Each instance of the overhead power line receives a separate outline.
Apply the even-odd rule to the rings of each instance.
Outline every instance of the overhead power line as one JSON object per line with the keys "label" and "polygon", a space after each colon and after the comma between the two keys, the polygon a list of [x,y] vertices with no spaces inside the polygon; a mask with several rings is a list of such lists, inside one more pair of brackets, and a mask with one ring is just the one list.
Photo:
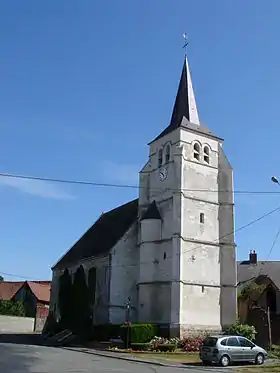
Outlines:
{"label": "overhead power line", "polygon": [[[19,275],[11,273],[4,272],[0,272],[0,275],[5,276],[13,277],[17,278],[26,279],[24,280],[42,281],[36,278],[32,278],[27,276]],[[5,278],[4,279],[5,281]]]}
{"label": "overhead power line", "polygon": [[[226,234],[221,236],[217,239],[212,242],[214,243],[218,242],[222,239],[241,231],[249,227],[262,220],[278,211],[280,211],[280,206],[262,215],[240,227]],[[112,268],[119,267],[123,267],[121,268],[128,267],[134,267],[139,265],[140,264],[151,264],[151,261],[147,261],[145,262],[136,263],[130,264],[124,264],[126,265],[120,264],[112,265]],[[182,255],[186,255],[188,253],[196,250],[205,246],[211,246],[211,243],[207,244],[200,244],[190,249],[185,251]],[[94,258],[94,256],[93,256],[82,259],[82,261],[86,261]],[[172,254],[171,256],[166,256],[165,260],[173,258]],[[182,254],[178,254],[176,255],[180,255]]]}
{"label": "overhead power line", "polygon": [[[253,220],[231,232],[218,238],[218,239],[213,242],[215,242],[226,237],[241,231],[258,222],[278,211],[280,211],[280,206],[264,214]],[[0,275],[20,278],[28,280],[28,279],[33,280],[31,279],[36,280],[36,279],[25,276],[9,273],[4,272],[0,272]],[[123,267],[121,268],[128,267],[134,267],[139,265],[140,264],[150,264],[151,262],[146,261],[148,262],[144,262],[122,265],[124,264],[118,265],[114,265],[111,267]],[[280,234],[280,227],[273,242],[273,244],[269,252],[269,256],[272,251],[275,245]],[[201,244],[189,250],[184,252],[182,255],[184,255],[191,251],[193,251],[205,246],[205,244]],[[171,256],[167,257],[166,258],[166,259],[171,258],[173,257]],[[90,257],[85,259],[86,260],[90,260]]]}
{"label": "overhead power line", "polygon": [[[280,233],[280,227],[279,227],[273,241],[271,246],[268,252],[268,254],[265,260],[261,262],[261,265],[257,275],[252,276],[251,278],[246,281],[243,282],[242,285],[250,283],[256,281],[257,278],[262,275],[269,277],[268,271],[268,269],[266,274],[263,274],[264,270],[264,264],[268,263],[268,260],[278,240]],[[258,304],[259,301],[263,295],[263,292],[261,292],[255,301],[255,304]],[[263,310],[267,315],[268,311],[269,310],[264,309],[262,308],[264,307],[256,306],[254,307]],[[242,283],[238,283],[237,285],[241,284]]]}
{"label": "overhead power line", "polygon": [[270,256],[279,238],[280,232],[280,225],[279,227],[273,241],[271,246],[269,250],[266,258],[265,261],[262,261],[262,264],[260,268],[258,276],[255,277],[259,277],[263,273],[264,269],[264,264],[266,264],[267,263]]}
{"label": "overhead power line", "polygon": [[[280,206],[264,214],[253,220],[231,232],[225,235],[221,236],[218,240],[222,239],[226,237],[241,231],[264,219],[269,216],[278,211],[280,211]],[[36,280],[36,279],[25,276],[9,273],[4,272],[0,272],[1,275],[6,276],[21,278],[26,280],[30,279],[31,280]],[[118,267],[123,267],[121,268],[128,267],[134,267],[139,265],[140,264],[150,264],[151,262],[146,261],[148,262],[143,262],[131,264],[123,265],[125,264],[118,265],[114,265],[112,266],[113,268]],[[269,253],[270,254],[273,249],[280,234],[280,227],[275,238],[275,239]],[[202,244],[201,244],[183,253],[183,255],[187,254],[188,252],[196,250],[206,245]],[[171,256],[167,257],[166,258],[166,259],[171,258],[173,257]],[[86,260],[90,260],[91,258],[90,257],[85,259]]]}
{"label": "overhead power line", "polygon": [[[0,177],[4,177],[18,179],[22,179],[38,181],[43,181],[76,185],[80,185],[98,187],[104,187],[125,188],[136,189],[147,188],[136,185],[128,184],[122,184],[108,183],[79,180],[62,179],[56,178],[40,177],[34,176],[13,174],[7,173],[0,173]],[[245,194],[280,194],[280,191],[264,191],[242,190],[223,190],[201,189],[195,189],[183,188],[179,189],[166,187],[164,188],[150,188],[150,190],[161,190],[163,189],[173,191],[199,192],[216,193],[224,193]]]}
{"label": "overhead power line", "polygon": [[[226,234],[221,236],[217,239],[213,241],[213,243],[218,242],[224,238],[225,238],[243,230],[249,227],[262,220],[278,211],[280,211],[280,206],[262,215],[257,218],[238,228]],[[211,243],[208,244],[210,245],[200,244],[190,249],[185,251],[182,255],[186,255],[188,253],[196,250],[205,246],[211,246]],[[166,259],[170,259],[173,257],[171,256],[167,256]],[[146,264],[149,262],[144,263],[142,262],[139,264]],[[279,236],[280,232],[280,230],[278,234],[277,238]],[[274,245],[271,250],[272,251]],[[138,265],[137,263],[134,265]],[[124,265],[119,265],[122,266]]]}
{"label": "overhead power line", "polygon": [[280,227],[279,227],[273,242],[271,247],[269,251],[266,259],[265,262],[267,262],[277,242],[280,234]]}

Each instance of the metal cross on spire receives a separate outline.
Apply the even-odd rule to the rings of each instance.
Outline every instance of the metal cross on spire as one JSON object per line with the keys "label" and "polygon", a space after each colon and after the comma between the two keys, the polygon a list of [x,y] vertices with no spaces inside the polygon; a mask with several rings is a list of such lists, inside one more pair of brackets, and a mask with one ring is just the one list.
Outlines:
{"label": "metal cross on spire", "polygon": [[186,48],[188,44],[188,35],[189,34],[185,33],[183,35],[184,40],[184,44],[183,48],[185,49],[185,55],[186,53]]}

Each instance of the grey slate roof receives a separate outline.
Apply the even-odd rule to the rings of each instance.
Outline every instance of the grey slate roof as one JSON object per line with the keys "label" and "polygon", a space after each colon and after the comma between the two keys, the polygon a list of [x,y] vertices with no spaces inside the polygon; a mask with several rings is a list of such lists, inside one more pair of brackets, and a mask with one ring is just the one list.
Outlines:
{"label": "grey slate roof", "polygon": [[242,283],[248,281],[261,275],[266,275],[273,281],[276,286],[280,289],[280,261],[258,261],[258,263],[254,265],[249,263],[249,261],[237,261],[237,279],[238,283]]}
{"label": "grey slate roof", "polygon": [[71,263],[75,263],[82,259],[89,258],[93,256],[105,255],[109,253],[110,249],[115,245],[133,223],[137,220],[138,212],[138,198],[101,215],[99,218],[89,229],[73,246],[60,260],[53,268],[64,268]]}
{"label": "grey slate roof", "polygon": [[161,219],[161,215],[160,214],[157,206],[155,201],[153,201],[149,206],[147,210],[144,213],[141,219],[141,220],[152,219]]}
{"label": "grey slate roof", "polygon": [[209,136],[217,138],[204,124],[200,123],[200,125],[195,124],[190,122],[189,96],[188,93],[188,84],[187,79],[189,78],[187,72],[186,64],[184,59],[184,62],[181,76],[178,89],[176,98],[169,126],[164,129],[152,142],[181,127],[192,130],[199,133],[206,134]]}

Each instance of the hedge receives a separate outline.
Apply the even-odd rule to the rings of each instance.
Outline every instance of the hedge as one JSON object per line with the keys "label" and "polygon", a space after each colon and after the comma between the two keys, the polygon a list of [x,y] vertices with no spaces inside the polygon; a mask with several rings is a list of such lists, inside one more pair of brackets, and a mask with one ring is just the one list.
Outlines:
{"label": "hedge", "polygon": [[119,337],[126,343],[128,336],[129,338],[129,343],[143,343],[150,342],[154,337],[157,333],[157,326],[150,324],[134,324],[127,326],[128,325],[108,324],[98,325],[94,326],[93,331],[92,339],[103,342],[108,341],[113,338],[117,338]]}
{"label": "hedge", "polygon": [[[130,327],[126,326],[122,326],[121,329],[121,335],[122,339],[126,342],[127,335],[131,334],[130,335],[130,343],[146,343],[151,341],[156,334],[157,336],[157,326],[156,326],[152,324],[132,324]],[[128,329],[126,328],[130,328],[130,333],[128,333]]]}

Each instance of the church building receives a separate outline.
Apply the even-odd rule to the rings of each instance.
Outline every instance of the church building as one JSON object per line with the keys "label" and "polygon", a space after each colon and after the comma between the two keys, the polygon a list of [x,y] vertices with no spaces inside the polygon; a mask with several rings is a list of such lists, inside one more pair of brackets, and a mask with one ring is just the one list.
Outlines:
{"label": "church building", "polygon": [[170,335],[182,337],[190,331],[218,331],[235,322],[237,309],[236,288],[236,258],[234,232],[233,170],[223,150],[223,139],[213,133],[200,121],[193,89],[187,56],[184,61],[177,94],[170,123],[160,134],[149,143],[149,158],[139,174],[139,198],[100,215],[94,224],[52,268],[53,274],[51,300],[51,309],[59,320],[59,279],[66,270],[73,277],[78,268],[82,267],[88,282],[88,288],[92,293],[92,319],[94,324],[122,324],[126,319],[126,302],[130,299],[130,321],[142,323],[155,323],[169,329]]}

